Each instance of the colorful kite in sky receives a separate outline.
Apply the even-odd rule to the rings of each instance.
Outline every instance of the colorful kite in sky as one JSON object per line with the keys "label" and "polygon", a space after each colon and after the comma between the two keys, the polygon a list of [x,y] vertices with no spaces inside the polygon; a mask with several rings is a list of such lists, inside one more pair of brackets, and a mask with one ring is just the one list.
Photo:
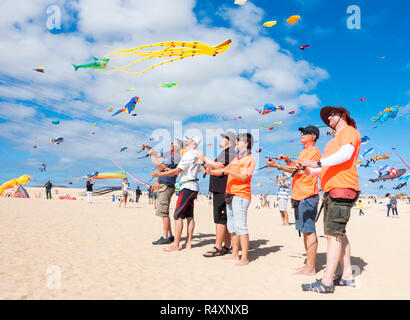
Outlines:
{"label": "colorful kite in sky", "polygon": [[301,17],[298,15],[294,15],[292,16],[287,19],[287,22],[293,25],[294,23],[298,21]]}
{"label": "colorful kite in sky", "polygon": [[59,138],[53,139],[51,141],[52,144],[56,143],[54,144],[59,144],[63,142],[64,142],[64,138],[60,137],[57,137]]}
{"label": "colorful kite in sky", "polygon": [[269,125],[260,125],[260,127],[269,128],[273,128],[275,126],[282,124],[282,121],[278,121],[280,122],[275,122]]}
{"label": "colorful kite in sky", "polygon": [[365,136],[361,138],[361,143],[362,145],[366,144],[369,140],[372,140],[367,136]]}
{"label": "colorful kite in sky", "polygon": [[124,147],[122,148],[121,148],[120,152],[122,152],[128,149],[126,148],[128,147]]}
{"label": "colorful kite in sky", "polygon": [[[122,71],[128,74],[140,74],[159,66],[182,59],[199,55],[204,55],[215,56],[224,52],[228,49],[231,43],[231,39],[228,39],[223,42],[213,47],[197,41],[188,42],[176,41],[169,41],[146,45],[126,50],[121,49],[108,53],[104,58],[111,58],[111,60],[118,59],[128,56],[138,56],[142,58],[121,67],[116,67],[108,72]],[[164,57],[175,57],[175,58],[159,63],[139,72],[130,72],[124,69],[143,61],[155,58],[162,58]],[[156,50],[152,50],[144,51],[140,49],[150,48],[152,47],[166,47]]]}
{"label": "colorful kite in sky", "polygon": [[302,45],[300,48],[303,52],[305,49],[310,47],[310,45]]}
{"label": "colorful kite in sky", "polygon": [[61,122],[58,120],[52,120],[52,124],[57,125]]}
{"label": "colorful kite in sky", "polygon": [[170,88],[178,86],[178,83],[170,82],[166,83],[162,83],[158,85],[161,87],[166,88]]}
{"label": "colorful kite in sky", "polygon": [[375,163],[376,161],[385,159],[389,159],[392,154],[391,153],[387,153],[383,155],[378,155],[371,158],[371,161]]}
{"label": "colorful kite in sky", "polygon": [[393,106],[395,107],[390,107],[386,108],[382,111],[379,112],[377,116],[372,118],[372,122],[375,123],[375,122],[379,122],[383,125],[385,121],[386,121],[391,118],[396,118],[397,115],[399,111],[399,107],[397,106]]}
{"label": "colorful kite in sky", "polygon": [[138,103],[140,102],[140,98],[136,96],[135,96],[122,108],[115,112],[112,116],[115,116],[121,113],[126,111],[128,114],[132,114],[131,113],[135,108],[136,103]]}
{"label": "colorful kite in sky", "polygon": [[370,148],[366,150],[361,156],[363,158],[367,157],[365,156],[373,152],[374,151],[373,148]]}
{"label": "colorful kite in sky", "polygon": [[42,73],[44,73],[45,70],[44,67],[37,67],[39,68],[35,68],[32,70]]}
{"label": "colorful kite in sky", "polygon": [[267,27],[271,27],[277,24],[277,21],[268,21],[264,23],[263,26]]}
{"label": "colorful kite in sky", "polygon": [[399,169],[393,168],[390,172],[380,176],[377,178],[373,179],[369,179],[372,183],[381,181],[392,180],[398,178],[399,178],[405,174],[406,173],[406,169]]}
{"label": "colorful kite in sky", "polygon": [[110,59],[105,58],[101,59],[95,58],[97,57],[91,57],[95,60],[91,62],[86,64],[78,65],[73,64],[76,72],[79,68],[86,68],[101,69],[105,69],[107,65],[107,64]]}
{"label": "colorful kite in sky", "polygon": [[265,115],[270,113],[271,112],[278,111],[282,111],[286,108],[285,107],[281,105],[279,106],[275,106],[272,104],[268,103],[267,105],[266,103],[262,109],[255,108],[255,110],[259,112],[260,115]]}

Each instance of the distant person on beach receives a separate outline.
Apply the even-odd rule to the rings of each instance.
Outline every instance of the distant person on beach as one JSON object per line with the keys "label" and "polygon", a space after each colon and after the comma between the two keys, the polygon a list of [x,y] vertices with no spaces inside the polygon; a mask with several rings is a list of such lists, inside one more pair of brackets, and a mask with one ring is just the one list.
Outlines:
{"label": "distant person on beach", "polygon": [[119,204],[119,207],[121,207],[121,204],[124,203],[124,208],[126,208],[127,201],[128,197],[128,192],[129,186],[128,179],[126,178],[124,178],[124,181],[121,187],[122,194],[122,198]]}
{"label": "distant person on beach", "polygon": [[357,201],[359,202],[359,216],[362,215],[364,215],[364,211],[362,210],[364,210],[364,206],[362,200]]}
{"label": "distant person on beach", "polygon": [[[313,283],[301,285],[304,291],[312,291],[320,293],[334,293],[334,286],[355,286],[352,270],[351,259],[351,247],[346,232],[346,225],[349,220],[351,210],[360,195],[359,178],[356,165],[359,154],[361,142],[360,134],[357,130],[355,121],[350,116],[350,112],[342,107],[332,107],[328,106],[321,109],[320,115],[324,123],[336,131],[334,137],[327,143],[322,157],[319,161],[305,160],[296,166],[301,169],[306,165],[305,174],[320,177],[321,187],[324,193],[324,198],[323,202],[324,214],[323,222],[324,226],[324,231],[327,236],[327,250],[326,267],[322,278]],[[342,274],[335,277],[335,273],[340,260],[342,268]]]}
{"label": "distant person on beach", "polygon": [[149,204],[152,204],[153,202],[153,190],[151,185],[148,189],[148,194]]}
{"label": "distant person on beach", "polygon": [[136,191],[136,197],[135,202],[138,203],[141,195],[142,195],[142,192],[139,186],[137,186]]}
{"label": "distant person on beach", "polygon": [[[231,237],[227,228],[227,212],[225,198],[225,194],[228,177],[227,175],[215,176],[211,175],[209,181],[209,194],[210,200],[213,199],[213,215],[216,231],[215,243],[212,249],[203,254],[204,257],[210,257],[221,256],[225,254],[229,254],[232,252],[231,243]],[[236,154],[234,147],[234,143],[236,143],[236,135],[232,132],[227,132],[222,134],[221,135],[221,141],[219,146],[223,148],[223,149],[214,161],[220,164],[221,169],[226,166],[235,158]],[[204,169],[203,173],[206,173],[206,169]]]}
{"label": "distant person on beach", "polygon": [[387,217],[389,217],[389,213],[391,208],[390,195],[391,194],[387,193],[384,198],[383,200],[383,204],[386,205],[387,209]]}
{"label": "distant person on beach", "polygon": [[44,185],[46,192],[46,198],[48,199],[52,199],[51,190],[53,186],[51,182],[50,181],[49,179],[45,185]]}
{"label": "distant person on beach", "polygon": [[[232,249],[232,253],[231,257],[225,257],[229,259],[239,260],[236,262],[236,266],[243,266],[249,263],[248,255],[249,243],[249,235],[247,223],[247,214],[251,199],[251,180],[256,166],[256,162],[251,152],[253,145],[253,136],[249,133],[242,133],[237,136],[236,143],[237,155],[228,166],[222,169],[207,170],[207,173],[214,175],[228,175],[225,200],[227,211],[227,226],[228,230],[231,235]],[[242,255],[239,259],[239,249],[242,248]]]}
{"label": "distant person on beach", "polygon": [[93,197],[93,185],[95,184],[90,182],[92,181],[88,180],[87,179],[86,187],[87,195],[87,199],[88,203],[92,203]]}
{"label": "distant person on beach", "polygon": [[290,188],[288,183],[286,181],[287,178],[284,173],[283,176],[279,182],[279,176],[276,177],[275,186],[279,186],[279,188],[277,194],[278,204],[278,208],[280,212],[282,220],[282,226],[289,226],[289,222],[288,218],[287,207],[289,195]]}
{"label": "distant person on beach", "polygon": [[393,218],[395,213],[396,213],[396,217],[398,217],[397,204],[397,198],[394,196],[392,196],[390,200],[390,203],[392,212],[392,216]]}
{"label": "distant person on beach", "polygon": [[[291,204],[294,209],[295,217],[295,226],[299,233],[303,235],[304,245],[306,253],[306,264],[295,270],[295,274],[308,275],[316,275],[315,267],[316,261],[318,243],[315,225],[319,201],[319,196],[318,177],[311,177],[299,173],[295,173],[292,179]],[[300,163],[305,160],[320,161],[321,153],[315,144],[319,138],[320,133],[317,127],[309,125],[309,126],[299,128],[300,134],[300,141],[303,145],[303,149],[298,158],[295,162],[291,161],[289,157],[283,154],[279,155],[278,159],[285,161],[287,166],[294,167],[296,163]],[[275,160],[270,158],[266,163],[267,166],[277,168],[292,174],[294,170],[278,164]]]}
{"label": "distant person on beach", "polygon": [[157,203],[158,191],[159,185],[158,180],[157,178],[152,186],[152,195],[154,207],[155,211],[157,208]]}
{"label": "distant person on beach", "polygon": [[[152,242],[153,245],[171,244],[175,239],[172,233],[172,229],[169,214],[169,210],[171,199],[175,192],[176,175],[172,176],[158,177],[158,203],[155,215],[162,218],[162,236],[157,240]],[[180,152],[183,146],[182,141],[178,139],[175,139],[171,142],[169,151],[165,152],[161,154],[149,147],[148,153],[157,169],[161,172],[168,170],[177,168],[178,165],[181,160]]]}

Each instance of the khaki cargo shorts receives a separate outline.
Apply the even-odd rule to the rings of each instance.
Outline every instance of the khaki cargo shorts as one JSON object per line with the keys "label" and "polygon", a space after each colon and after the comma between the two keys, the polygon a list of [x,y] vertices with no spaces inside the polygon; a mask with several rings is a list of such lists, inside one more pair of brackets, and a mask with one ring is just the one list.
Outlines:
{"label": "khaki cargo shorts", "polygon": [[331,199],[328,193],[325,193],[323,201],[324,215],[324,233],[327,235],[339,235],[343,236],[346,232],[346,225],[350,218],[350,214],[351,210],[354,205],[355,201],[351,203],[337,202]]}
{"label": "khaki cargo shorts", "polygon": [[168,217],[169,215],[169,207],[172,196],[174,194],[175,190],[175,186],[168,186],[160,183],[158,191],[157,204],[157,208],[155,214],[156,216],[163,217]]}

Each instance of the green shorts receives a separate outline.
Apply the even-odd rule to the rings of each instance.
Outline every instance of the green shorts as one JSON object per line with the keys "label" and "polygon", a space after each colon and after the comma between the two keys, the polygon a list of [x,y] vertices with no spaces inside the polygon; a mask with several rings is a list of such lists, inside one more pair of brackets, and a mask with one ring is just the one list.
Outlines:
{"label": "green shorts", "polygon": [[323,219],[324,225],[324,233],[327,235],[345,235],[347,222],[349,221],[351,209],[354,205],[355,201],[351,203],[337,202],[331,199],[328,193],[325,193],[323,201],[324,215]]}

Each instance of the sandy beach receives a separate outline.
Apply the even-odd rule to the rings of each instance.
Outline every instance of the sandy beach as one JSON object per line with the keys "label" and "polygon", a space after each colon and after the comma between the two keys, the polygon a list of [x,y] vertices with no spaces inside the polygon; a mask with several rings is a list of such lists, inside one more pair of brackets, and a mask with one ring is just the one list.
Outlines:
{"label": "sandy beach", "polygon": [[[359,216],[357,206],[353,210],[347,230],[352,247],[352,263],[361,269],[360,277],[356,278],[358,288],[337,287],[333,296],[301,291],[300,285],[321,278],[326,260],[326,240],[323,235],[322,218],[317,225],[319,243],[316,276],[292,275],[293,269],[303,264],[305,258],[303,244],[294,227],[293,211],[289,208],[291,227],[282,227],[278,209],[254,209],[259,202],[254,198],[248,213],[248,223],[250,234],[249,266],[235,267],[233,261],[225,260],[221,257],[205,258],[201,255],[213,247],[215,234],[212,212],[212,208],[204,196],[195,203],[195,227],[193,249],[167,253],[162,250],[163,246],[154,246],[150,243],[161,235],[161,220],[154,215],[153,206],[148,204],[147,196],[143,195],[139,204],[129,203],[127,208],[118,208],[118,202],[112,203],[110,194],[96,197],[93,204],[88,204],[84,196],[79,196],[80,189],[59,189],[59,195],[66,193],[77,196],[76,201],[53,199],[35,199],[33,193],[41,189],[27,188],[32,199],[0,199],[0,299],[229,299],[410,299],[410,249],[407,238],[410,230],[410,205],[402,203],[398,205],[399,218],[386,218],[384,205],[365,203],[365,216]],[[171,211],[176,206],[174,197]],[[61,275],[58,285],[54,282]]]}

